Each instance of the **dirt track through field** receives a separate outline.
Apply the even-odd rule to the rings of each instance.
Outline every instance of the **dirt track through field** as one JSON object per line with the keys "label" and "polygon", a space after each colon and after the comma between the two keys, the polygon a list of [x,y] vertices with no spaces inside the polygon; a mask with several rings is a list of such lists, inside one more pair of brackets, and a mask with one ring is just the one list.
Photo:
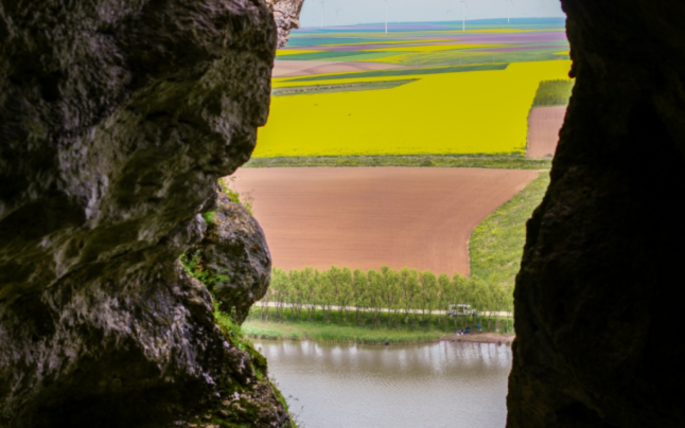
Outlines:
{"label": "dirt track through field", "polygon": [[538,171],[460,168],[360,167],[341,168],[320,167],[316,168],[280,168],[240,169],[232,186],[241,193],[249,193],[254,199],[254,212],[265,232],[275,266],[287,269],[299,269],[307,265],[326,270],[332,265],[364,269],[376,269],[385,264],[397,270],[404,266],[441,273],[469,275],[468,243],[473,229],[492,212],[512,197],[539,175]]}
{"label": "dirt track through field", "polygon": [[563,124],[567,106],[556,106],[554,107],[538,107],[531,110],[529,121],[527,157],[532,158],[541,158],[547,155],[554,155],[555,153],[559,138],[559,132]]}

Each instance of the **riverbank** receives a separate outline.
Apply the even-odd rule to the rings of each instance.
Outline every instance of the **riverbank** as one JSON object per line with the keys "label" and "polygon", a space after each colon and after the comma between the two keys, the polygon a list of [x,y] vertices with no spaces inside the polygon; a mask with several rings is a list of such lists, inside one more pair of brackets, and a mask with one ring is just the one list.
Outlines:
{"label": "riverbank", "polygon": [[474,334],[456,335],[452,335],[444,340],[455,342],[462,342],[485,343],[489,343],[504,344],[510,347],[516,335],[511,334],[489,333],[472,333]]}
{"label": "riverbank", "polygon": [[251,338],[269,340],[306,340],[332,342],[349,342],[365,344],[414,344],[442,341],[495,343],[510,344],[515,335],[494,332],[459,335],[434,329],[416,328],[375,328],[334,325],[336,324],[324,325],[317,323],[292,323],[270,322],[255,320],[247,320],[242,327],[243,334]]}

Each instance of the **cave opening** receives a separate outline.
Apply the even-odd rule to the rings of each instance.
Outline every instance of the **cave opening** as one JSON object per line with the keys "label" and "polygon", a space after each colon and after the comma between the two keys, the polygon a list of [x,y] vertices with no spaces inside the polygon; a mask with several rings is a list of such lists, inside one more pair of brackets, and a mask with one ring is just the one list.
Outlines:
{"label": "cave opening", "polygon": [[[301,97],[292,84],[272,89],[271,72],[277,46],[298,23],[302,0],[239,1],[235,0],[97,1],[92,4],[46,2],[27,9],[10,0],[0,0],[0,350],[0,425],[15,428],[88,425],[100,417],[102,426],[292,426],[285,399],[270,377],[267,362],[238,328],[252,304],[267,292],[272,265],[265,236],[249,210],[228,189],[217,190],[217,180],[249,161],[260,128],[267,122],[270,98]],[[680,340],[680,263],[685,228],[677,199],[685,187],[683,149],[684,4],[665,0],[584,1],[562,0],[575,85],[554,159],[550,161],[549,186],[527,225],[523,257],[514,292],[515,336],[507,396],[507,427],[685,427],[682,361],[685,347]],[[310,83],[321,93],[384,91],[403,94],[441,78],[436,71],[417,76],[369,66],[370,82]],[[365,312],[367,322],[393,326],[403,309]],[[427,175],[438,162],[461,162],[465,159],[425,156],[407,161]],[[328,305],[328,324],[354,319],[355,314]],[[500,73],[497,54],[489,51],[482,72]],[[341,168],[362,161],[378,167],[384,159],[341,158]],[[394,136],[416,132],[415,117],[402,116],[405,124]],[[423,287],[441,283],[441,275],[427,275],[415,277]],[[212,253],[216,262],[213,274],[195,258]],[[323,103],[308,107],[312,120],[330,112]],[[341,353],[332,346],[321,361],[333,367]],[[492,157],[472,157],[470,167],[503,160]],[[405,312],[416,327],[425,321],[420,312]],[[416,54],[403,66],[415,73],[421,56]],[[358,123],[354,112],[338,110],[341,120]],[[395,210],[411,211],[417,204],[407,198]],[[457,359],[438,347],[432,357]],[[536,165],[524,156],[506,162]],[[381,270],[371,276],[381,283],[389,277]],[[505,347],[493,346],[485,357],[492,358]],[[373,58],[393,56],[371,47]],[[472,67],[464,58],[448,67]],[[409,360],[396,360],[398,370]],[[441,176],[429,188],[440,186]]]}

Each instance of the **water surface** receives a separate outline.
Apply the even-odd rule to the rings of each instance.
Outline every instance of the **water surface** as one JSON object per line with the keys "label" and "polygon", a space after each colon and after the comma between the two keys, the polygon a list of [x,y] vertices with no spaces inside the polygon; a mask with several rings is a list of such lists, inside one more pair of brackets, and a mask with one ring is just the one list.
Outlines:
{"label": "water surface", "polygon": [[299,419],[306,428],[336,428],[341,427],[381,428],[452,427],[487,428],[504,428],[506,420],[507,379],[511,368],[511,348],[491,344],[438,342],[431,344],[394,346],[390,347],[290,341],[254,341],[268,359],[270,373],[286,396],[293,412],[299,414]]}

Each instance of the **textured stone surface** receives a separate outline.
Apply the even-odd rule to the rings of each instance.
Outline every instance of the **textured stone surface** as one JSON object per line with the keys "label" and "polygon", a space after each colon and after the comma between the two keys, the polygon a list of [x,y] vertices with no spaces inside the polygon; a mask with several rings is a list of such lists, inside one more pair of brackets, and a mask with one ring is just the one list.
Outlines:
{"label": "textured stone surface", "polygon": [[[257,0],[105,0],[66,2],[35,0],[28,3],[0,0],[0,427],[162,426],[221,408],[221,418],[261,426],[287,426],[288,418],[267,381],[259,381],[265,369],[257,354],[243,350],[215,325],[208,291],[185,274],[177,260],[180,254],[202,239],[205,222],[196,214],[214,208],[216,178],[229,174],[248,159],[255,144],[256,128],[267,120],[271,69],[277,40],[276,29],[268,6]],[[222,402],[238,393],[244,403],[239,410],[226,411]]]}
{"label": "textured stone surface", "polygon": [[285,47],[288,40],[289,33],[293,29],[299,28],[300,24],[299,17],[304,0],[265,0],[273,12],[275,21],[278,28],[278,48]]}
{"label": "textured stone surface", "polygon": [[204,269],[212,280],[209,289],[217,299],[223,312],[230,314],[236,322],[241,323],[246,319],[251,306],[265,295],[270,281],[271,267],[271,258],[264,233],[258,223],[241,204],[231,202],[225,194],[221,193],[219,199],[218,206],[209,225],[202,241],[191,253],[199,251],[200,259]]}
{"label": "textured stone surface", "polygon": [[681,267],[684,256],[685,226],[679,201],[685,192],[685,95],[683,77],[685,73],[685,3],[662,0],[591,1],[563,0],[574,65],[572,73],[577,80],[554,162],[548,194],[528,225],[528,237],[515,294],[517,339],[514,344],[514,367],[510,378],[508,428],[562,427],[685,427],[685,372],[681,367],[685,357],[685,346],[679,336],[682,324],[680,290],[685,285]]}

